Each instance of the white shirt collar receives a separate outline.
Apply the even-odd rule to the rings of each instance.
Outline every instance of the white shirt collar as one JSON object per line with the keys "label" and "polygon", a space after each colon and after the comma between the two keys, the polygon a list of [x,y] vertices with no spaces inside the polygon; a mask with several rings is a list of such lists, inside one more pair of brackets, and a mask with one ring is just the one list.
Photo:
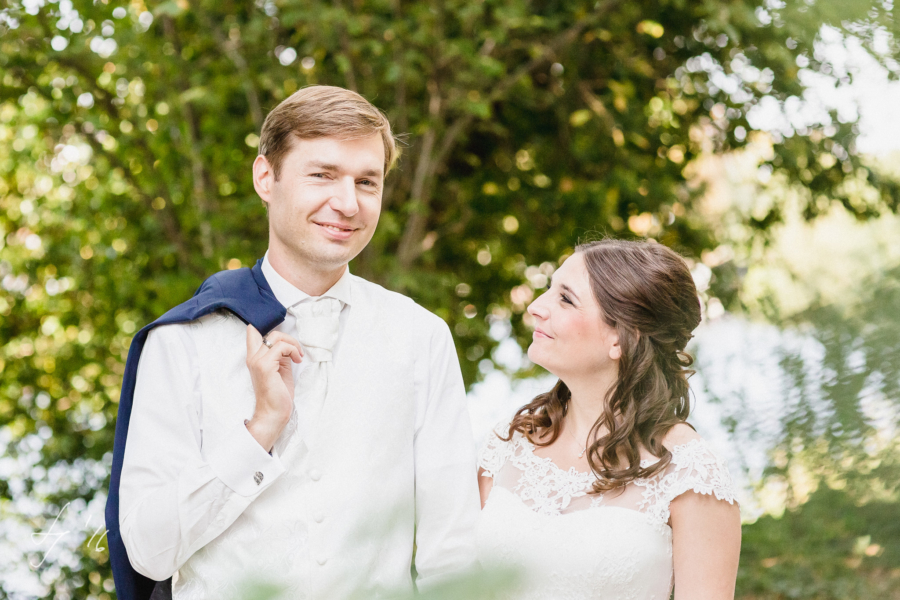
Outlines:
{"label": "white shirt collar", "polygon": [[[297,288],[278,273],[268,260],[268,252],[265,253],[261,268],[264,275],[277,300],[284,306],[288,308],[307,300],[319,298],[310,295]],[[339,280],[327,291],[320,297],[330,297],[340,300],[345,305],[351,305],[351,277],[348,265]]]}

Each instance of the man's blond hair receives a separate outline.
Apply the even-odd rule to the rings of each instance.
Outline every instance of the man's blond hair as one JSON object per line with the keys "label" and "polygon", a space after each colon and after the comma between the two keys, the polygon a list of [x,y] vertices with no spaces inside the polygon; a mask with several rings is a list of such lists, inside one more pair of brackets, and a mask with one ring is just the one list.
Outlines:
{"label": "man's blond hair", "polygon": [[367,137],[377,133],[381,135],[385,152],[384,173],[386,177],[398,157],[398,152],[388,119],[381,111],[356,92],[337,87],[314,85],[299,90],[277,105],[268,115],[262,127],[259,145],[259,155],[264,156],[273,168],[276,179],[280,176],[281,164],[293,146],[293,138],[312,139],[330,137],[347,140]]}

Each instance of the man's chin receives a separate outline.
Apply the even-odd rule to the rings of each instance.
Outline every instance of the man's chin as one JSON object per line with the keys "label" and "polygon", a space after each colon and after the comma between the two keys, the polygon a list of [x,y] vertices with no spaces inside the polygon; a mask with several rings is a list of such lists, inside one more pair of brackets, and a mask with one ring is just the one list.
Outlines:
{"label": "man's chin", "polygon": [[311,253],[307,253],[306,260],[315,263],[323,270],[333,271],[344,267],[360,253],[362,249],[349,248],[341,245],[335,245],[338,246],[327,249],[321,249],[317,252]]}
{"label": "man's chin", "polygon": [[[313,266],[319,271],[333,271],[345,266],[365,248],[365,244],[361,244],[359,239],[354,239],[343,241],[331,239],[323,239],[317,236],[311,236],[303,238],[298,237],[283,245],[297,263]],[[366,244],[370,240],[366,239]]]}

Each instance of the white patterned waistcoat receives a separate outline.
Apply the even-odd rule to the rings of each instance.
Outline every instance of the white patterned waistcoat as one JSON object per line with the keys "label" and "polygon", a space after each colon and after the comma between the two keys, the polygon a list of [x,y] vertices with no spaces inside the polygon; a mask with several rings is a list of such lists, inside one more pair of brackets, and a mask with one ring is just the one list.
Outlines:
{"label": "white patterned waistcoat", "polygon": [[[352,284],[353,303],[340,340],[326,398],[316,423],[308,424],[309,438],[304,440],[294,427],[279,457],[287,470],[256,498],[230,505],[218,515],[219,522],[231,524],[215,539],[199,539],[194,545],[195,551],[179,571],[172,589],[175,600],[241,597],[241,585],[274,584],[286,587],[284,598],[341,598],[364,589],[364,597],[379,597],[384,590],[411,588],[410,566],[415,526],[415,470],[413,448],[416,423],[415,392],[412,371],[422,344],[414,340],[440,320],[405,298],[355,277]],[[227,424],[252,417],[255,399],[245,361],[246,326],[232,314],[218,313],[195,322],[198,353],[206,358],[201,374],[203,447],[211,435],[228,430]],[[374,339],[381,352],[368,352]]]}

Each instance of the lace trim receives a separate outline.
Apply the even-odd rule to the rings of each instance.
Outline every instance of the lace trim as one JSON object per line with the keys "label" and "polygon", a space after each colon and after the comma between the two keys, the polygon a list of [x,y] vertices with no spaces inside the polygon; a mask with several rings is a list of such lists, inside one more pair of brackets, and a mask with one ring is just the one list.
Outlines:
{"label": "lace trim", "polygon": [[[558,516],[568,507],[572,499],[587,495],[590,491],[595,477],[593,473],[577,471],[574,467],[566,471],[557,466],[550,458],[542,458],[534,454],[534,446],[519,432],[507,443],[491,434],[479,456],[479,466],[484,469],[483,476],[495,477],[507,461],[523,472],[513,491],[537,513],[550,516]],[[642,499],[635,510],[646,515],[651,524],[661,527],[667,524],[670,516],[669,507],[673,500],[687,491],[709,495],[733,504],[735,500],[734,485],[724,460],[719,457],[705,440],[696,439],[672,447],[672,463],[665,473],[648,479],[634,480],[633,484],[643,488]],[[603,495],[598,493],[591,500],[589,508],[602,507]],[[641,460],[641,467],[651,466],[656,460]],[[494,432],[506,433],[506,427],[499,425]]]}
{"label": "lace trim", "polygon": [[498,425],[490,434],[479,454],[478,461],[478,466],[484,470],[482,476],[494,478],[501,468],[507,461],[513,448],[514,437],[510,442],[506,442],[498,438],[496,434],[506,434],[501,425]]}
{"label": "lace trim", "polygon": [[669,507],[673,500],[687,491],[705,495],[714,495],[719,500],[723,500],[733,504],[735,500],[734,484],[724,460],[715,453],[706,441],[698,439],[694,439],[684,444],[672,447],[672,464],[674,469],[662,477],[633,481],[635,485],[645,488],[642,494],[643,499],[638,508],[649,516],[652,522],[663,524],[668,522],[670,515]]}
{"label": "lace trim", "polygon": [[520,498],[538,513],[553,516],[558,515],[568,507],[572,499],[587,495],[595,478],[593,473],[580,472],[573,467],[566,471],[562,470],[549,458],[542,458],[534,454],[534,446],[522,436],[518,441],[518,445],[521,450],[513,453],[510,461],[523,472],[515,489]]}
{"label": "lace trim", "polygon": [[[538,457],[534,452],[534,446],[521,433],[516,432],[508,443],[491,434],[479,457],[479,466],[485,470],[483,476],[494,477],[507,461],[523,472],[513,491],[537,513],[550,516],[557,516],[568,507],[572,499],[587,495],[595,478],[594,473],[578,471],[573,467],[566,471],[560,468],[549,458]],[[507,431],[506,427],[498,426],[494,431],[503,433]],[[599,501],[602,497],[597,497],[592,500],[592,504]]]}

